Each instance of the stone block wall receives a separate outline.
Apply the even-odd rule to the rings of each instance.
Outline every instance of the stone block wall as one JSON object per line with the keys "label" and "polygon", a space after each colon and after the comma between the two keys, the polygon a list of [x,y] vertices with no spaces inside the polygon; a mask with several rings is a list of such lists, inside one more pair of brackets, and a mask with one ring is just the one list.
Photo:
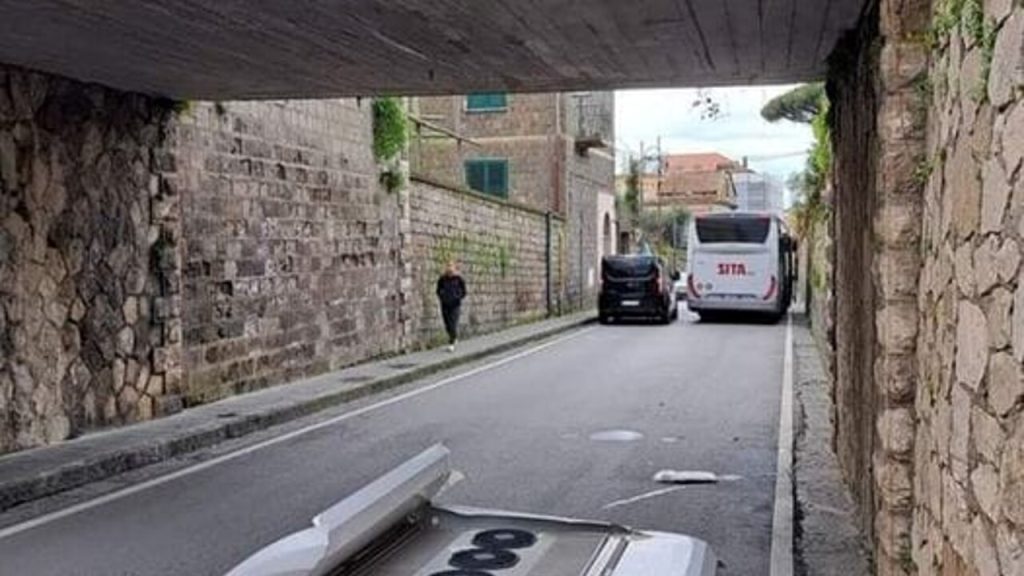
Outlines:
{"label": "stone block wall", "polygon": [[203,402],[292,380],[402,349],[406,345],[401,317],[401,253],[398,197],[383,191],[376,178],[376,166],[370,146],[372,122],[369,101],[325,100],[315,101],[205,103],[196,106],[174,126],[173,138],[181,173],[175,185],[182,189],[184,232],[184,335],[187,403]]}
{"label": "stone block wall", "polygon": [[181,280],[177,274],[180,232],[172,191],[165,186],[163,173],[174,170],[173,160],[163,148],[165,122],[174,115],[168,103],[9,67],[0,67],[0,453],[58,441],[90,428],[135,421],[168,409],[163,399],[179,385],[180,324],[175,319]]}
{"label": "stone block wall", "polygon": [[1024,331],[1024,287],[1020,264],[1024,239],[1024,4],[1008,1],[965,2],[958,4],[937,1],[932,11],[939,26],[929,72],[927,154],[918,172],[927,183],[924,201],[922,253],[924,260],[918,303],[921,318],[918,339],[919,382],[915,401],[917,420],[914,467],[913,560],[919,574],[1024,575]]}
{"label": "stone block wall", "polygon": [[[559,299],[558,288],[561,283],[558,261],[563,248],[559,240],[565,227],[563,220],[528,207],[511,204],[463,189],[451,188],[415,178],[408,191],[409,231],[408,261],[411,269],[411,291],[415,306],[416,340],[425,346],[443,341],[444,333],[436,291],[436,281],[448,260],[456,260],[467,284],[468,296],[462,310],[462,328],[466,335],[484,333],[543,317],[548,313],[547,300],[549,258],[553,302]],[[549,249],[547,226],[551,225]]]}

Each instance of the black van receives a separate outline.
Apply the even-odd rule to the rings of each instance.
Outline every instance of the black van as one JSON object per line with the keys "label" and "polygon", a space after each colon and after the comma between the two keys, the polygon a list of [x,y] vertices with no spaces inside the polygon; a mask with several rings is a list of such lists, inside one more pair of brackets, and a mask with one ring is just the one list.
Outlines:
{"label": "black van", "polygon": [[679,278],[678,272],[668,273],[664,262],[656,256],[642,255],[607,256],[602,259],[601,268],[601,287],[599,297],[599,319],[604,325],[613,319],[636,318],[654,318],[665,324],[678,317],[678,312],[673,282]]}

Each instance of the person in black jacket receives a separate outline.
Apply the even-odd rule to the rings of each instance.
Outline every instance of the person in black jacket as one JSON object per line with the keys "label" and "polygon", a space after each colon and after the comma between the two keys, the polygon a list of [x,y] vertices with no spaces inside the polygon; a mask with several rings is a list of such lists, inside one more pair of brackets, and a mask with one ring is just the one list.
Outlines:
{"label": "person in black jacket", "polygon": [[444,272],[438,280],[436,291],[440,301],[443,320],[449,340],[448,350],[453,353],[457,339],[461,303],[466,295],[466,288],[465,283],[459,274],[454,261],[449,261],[446,266]]}

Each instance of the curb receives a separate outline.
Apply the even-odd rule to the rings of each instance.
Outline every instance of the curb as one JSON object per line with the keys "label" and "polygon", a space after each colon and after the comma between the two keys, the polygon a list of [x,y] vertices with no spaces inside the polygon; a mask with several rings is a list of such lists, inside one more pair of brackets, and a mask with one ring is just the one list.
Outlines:
{"label": "curb", "polygon": [[422,378],[563,333],[596,322],[596,317],[586,317],[491,346],[479,351],[417,367],[401,373],[372,380],[355,387],[322,395],[294,404],[274,406],[268,409],[215,421],[208,426],[200,427],[153,442],[133,446],[65,464],[32,477],[0,482],[0,513],[23,504],[205,448],[313,414],[329,408],[395,388]]}

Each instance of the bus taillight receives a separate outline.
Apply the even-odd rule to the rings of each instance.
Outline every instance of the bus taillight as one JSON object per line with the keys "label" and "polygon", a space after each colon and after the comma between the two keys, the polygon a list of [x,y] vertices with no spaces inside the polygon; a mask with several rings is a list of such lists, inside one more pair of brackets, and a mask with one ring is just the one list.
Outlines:
{"label": "bus taillight", "polygon": [[687,283],[689,292],[692,297],[697,298],[701,297],[700,293],[696,290],[694,275],[691,273],[686,276],[688,276]]}
{"label": "bus taillight", "polygon": [[776,276],[772,275],[770,279],[770,284],[768,290],[762,299],[766,301],[770,300],[775,296],[778,286],[778,282]]}

